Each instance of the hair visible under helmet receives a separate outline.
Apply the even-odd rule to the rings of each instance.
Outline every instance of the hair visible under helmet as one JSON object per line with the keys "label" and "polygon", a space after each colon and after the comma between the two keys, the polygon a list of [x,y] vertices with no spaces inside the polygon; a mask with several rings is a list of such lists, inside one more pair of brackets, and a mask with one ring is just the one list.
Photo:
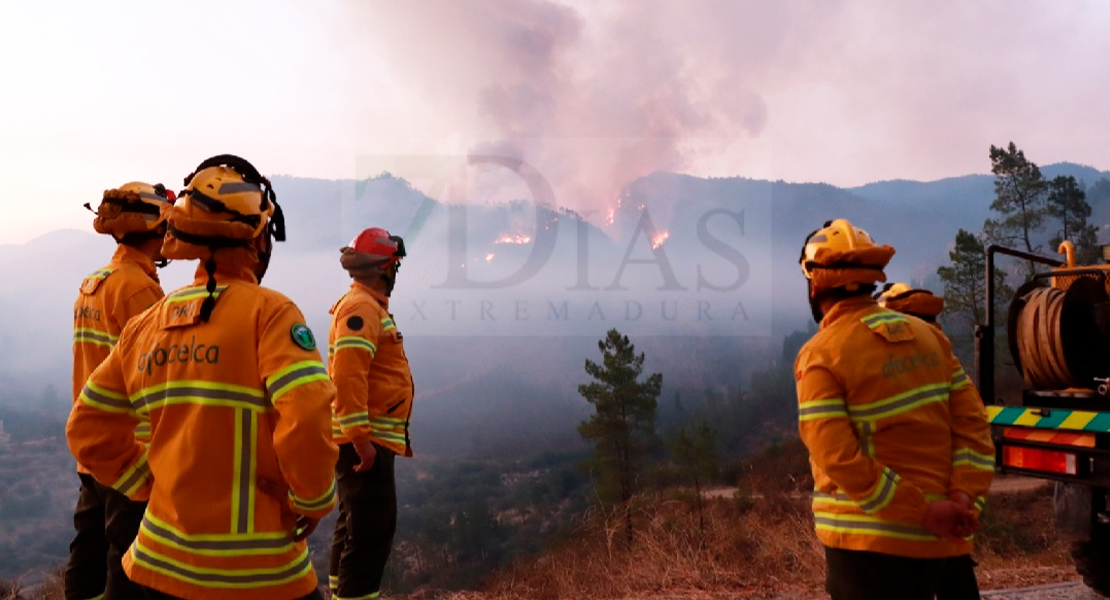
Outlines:
{"label": "hair visible under helmet", "polygon": [[888,245],[877,245],[866,231],[856,227],[843,218],[825,222],[823,227],[808,235],[801,251],[800,262],[803,273],[811,287],[810,299],[811,309],[815,321],[820,322],[822,317],[819,305],[823,299],[845,297],[873,293],[877,282],[886,282],[886,277],[883,270],[895,253],[895,249]]}
{"label": "hair visible under helmet", "polygon": [[269,180],[264,177],[246,160],[232,155],[218,155],[203,161],[184,181],[186,186],[175,204],[167,208],[165,213],[168,226],[163,252],[167,258],[204,260],[208,279],[206,285],[208,296],[202,304],[199,315],[202,321],[208,321],[215,304],[216,277],[216,254],[218,250],[232,248],[255,249],[256,240],[263,235],[265,247],[256,254],[262,266],[258,276],[260,282],[269,262],[273,241],[285,241],[284,219]]}
{"label": "hair visible under helmet", "polygon": [[118,187],[104,191],[101,202],[94,212],[89,203],[84,204],[85,208],[96,214],[93,223],[94,228],[98,233],[111,235],[117,242],[133,245],[161,237],[164,233],[162,208],[169,205],[174,199],[173,193],[166,190],[162,184],[153,185],[142,182],[129,182]]}
{"label": "hair visible under helmet", "polygon": [[400,236],[392,235],[383,228],[373,227],[364,230],[357,235],[348,246],[341,248],[340,263],[353,279],[367,279],[379,277],[386,283],[385,295],[389,297],[395,284],[396,275],[402,258],[407,256],[403,240]]}
{"label": "hair visible under helmet", "polygon": [[931,323],[935,323],[944,306],[944,299],[934,295],[929,290],[913,288],[903,282],[886,284],[880,292],[876,294],[875,298],[881,306],[899,312],[914,316]]}

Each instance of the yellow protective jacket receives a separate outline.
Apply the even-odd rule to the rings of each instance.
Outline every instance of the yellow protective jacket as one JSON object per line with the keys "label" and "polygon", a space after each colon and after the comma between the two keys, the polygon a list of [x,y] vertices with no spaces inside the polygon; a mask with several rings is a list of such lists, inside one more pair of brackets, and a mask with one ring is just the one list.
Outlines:
{"label": "yellow protective jacket", "polygon": [[403,347],[402,337],[388,309],[388,297],[358,282],[354,282],[347,293],[334,304],[330,311],[332,318],[329,336],[329,373],[335,383],[337,390],[333,421],[333,439],[339,443],[372,441],[402,456],[412,456],[409,434],[409,421],[412,409],[413,387],[411,372]]}
{"label": "yellow protective jacket", "polygon": [[[74,333],[73,340],[72,397],[75,404],[86,381],[97,366],[106,359],[124,327],[129,320],[148,308],[164,296],[153,260],[139,250],[124,244],[119,244],[109,264],[86,277],[82,282],[78,296],[74,304]],[[143,420],[137,428],[137,434],[141,440],[149,440],[149,421]],[[88,473],[87,469],[78,464],[78,472]]]}
{"label": "yellow protective jacket", "polygon": [[982,509],[993,475],[994,452],[984,405],[942,334],[921,320],[879,307],[873,299],[862,297],[837,302],[825,316],[816,335],[803,346],[795,362],[801,438],[809,450],[815,484],[813,511],[817,536],[827,546],[844,549],[871,551],[914,558],[938,558],[967,554],[971,549],[971,540],[952,541],[939,539],[923,526],[928,504],[961,490],[974,499],[977,513]]}
{"label": "yellow protective jacket", "polygon": [[[300,311],[284,295],[257,285],[250,269],[220,262],[217,272],[218,298],[208,323],[198,318],[208,275],[200,268],[193,286],[175,291],[128,324],[106,361],[91,375],[66,426],[70,449],[97,479],[137,500],[150,499],[138,536],[123,560],[126,573],[135,582],[181,598],[268,600],[302,597],[317,586],[305,541],[294,542],[295,513],[317,518],[325,516],[335,504],[334,466],[338,451],[330,436],[330,406],[336,393]],[[149,447],[137,441],[131,431],[142,416],[149,417],[152,432]],[[274,498],[256,485],[263,479],[288,487],[288,498]]]}

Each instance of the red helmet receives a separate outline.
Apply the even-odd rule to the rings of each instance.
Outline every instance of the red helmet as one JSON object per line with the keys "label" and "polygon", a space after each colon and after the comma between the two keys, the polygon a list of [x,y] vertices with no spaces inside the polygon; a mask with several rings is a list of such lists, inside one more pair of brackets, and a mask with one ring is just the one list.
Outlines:
{"label": "red helmet", "polygon": [[387,230],[377,227],[372,227],[362,231],[351,241],[348,247],[361,254],[367,255],[367,259],[377,262],[381,261],[376,267],[385,269],[399,262],[406,254],[403,239],[399,236],[391,235]]}

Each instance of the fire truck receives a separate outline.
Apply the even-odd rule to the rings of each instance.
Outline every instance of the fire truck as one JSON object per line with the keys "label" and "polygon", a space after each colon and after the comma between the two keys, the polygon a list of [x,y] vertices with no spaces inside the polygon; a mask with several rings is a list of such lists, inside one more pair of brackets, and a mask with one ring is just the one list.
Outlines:
{"label": "fire truck", "polygon": [[1059,248],[1062,258],[1055,259],[995,245],[986,248],[986,304],[993,308],[996,297],[996,258],[1004,255],[1032,263],[1035,274],[1016,291],[1006,313],[1006,330],[1010,354],[1023,380],[1020,392],[996,393],[996,311],[987,309],[986,323],[976,328],[979,386],[990,419],[996,451],[997,472],[1055,481],[1054,504],[1057,533],[1071,541],[1076,570],[1091,589],[1110,597],[1110,383],[1110,246],[1103,246],[1104,265],[1076,265],[1073,245],[1065,241]]}

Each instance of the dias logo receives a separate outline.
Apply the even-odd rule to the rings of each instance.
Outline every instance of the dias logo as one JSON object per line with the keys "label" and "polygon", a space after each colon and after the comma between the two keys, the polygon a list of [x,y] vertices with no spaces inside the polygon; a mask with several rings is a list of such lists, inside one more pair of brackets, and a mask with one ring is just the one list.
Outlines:
{"label": "dias logo", "polygon": [[197,344],[195,334],[188,344],[172,344],[167,349],[156,343],[155,347],[149,351],[140,355],[137,364],[137,370],[150,375],[155,367],[161,368],[168,364],[173,364],[177,363],[184,364],[191,362],[199,364],[217,364],[219,360],[220,347],[216,345]]}

